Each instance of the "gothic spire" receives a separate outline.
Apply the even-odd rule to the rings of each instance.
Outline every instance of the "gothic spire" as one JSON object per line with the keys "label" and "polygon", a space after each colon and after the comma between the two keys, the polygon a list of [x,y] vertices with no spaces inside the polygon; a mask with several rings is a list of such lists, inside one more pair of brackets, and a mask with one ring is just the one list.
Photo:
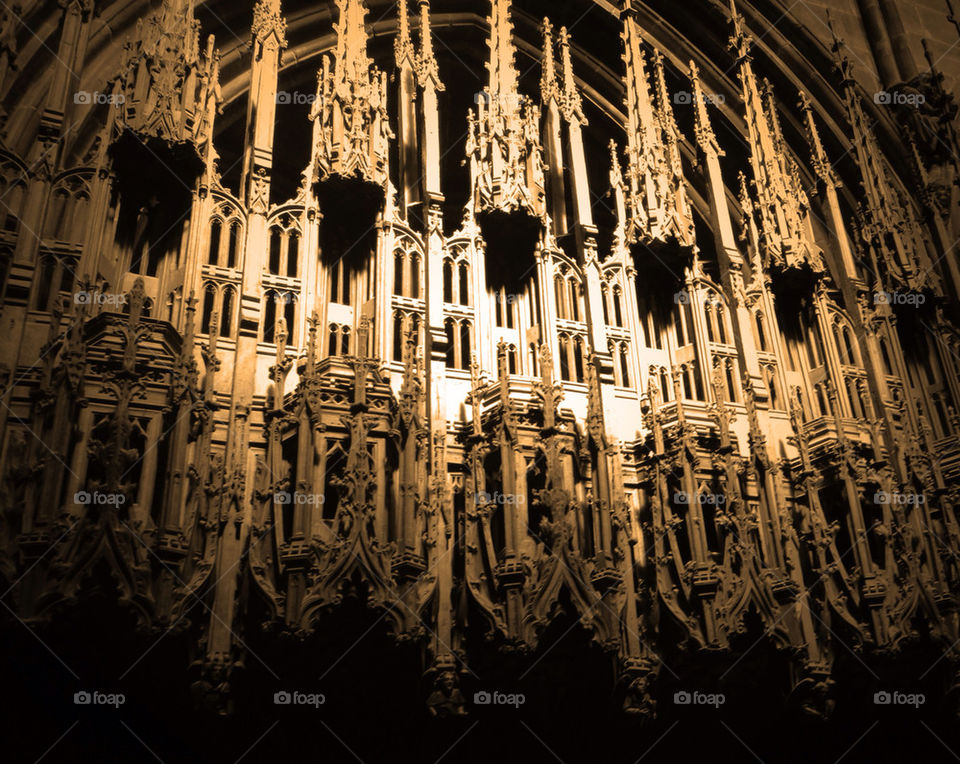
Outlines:
{"label": "gothic spire", "polygon": [[470,160],[473,195],[470,208],[488,245],[500,251],[510,248],[523,257],[532,255],[543,231],[546,215],[544,167],[540,137],[540,112],[530,99],[519,94],[512,38],[512,25],[509,18],[510,0],[492,0],[490,22],[490,54],[487,90],[478,96],[476,106],[469,114],[466,153]]}
{"label": "gothic spire", "polygon": [[316,370],[317,350],[317,340],[318,328],[320,321],[317,311],[313,310],[307,320],[308,328],[307,350],[305,372],[304,377],[312,378]]}
{"label": "gothic spire", "polygon": [[814,119],[812,107],[809,99],[804,92],[799,91],[799,106],[803,114],[804,127],[811,150],[811,161],[816,174],[825,185],[835,186],[839,183],[825,151]]}
{"label": "gothic spire", "polygon": [[219,100],[218,84],[215,80],[216,54],[208,56],[209,47],[202,52],[199,45],[199,22],[194,15],[193,3],[185,0],[163,0],[157,10],[148,17],[137,22],[135,38],[126,45],[127,57],[122,66],[119,92],[123,105],[117,125],[118,131],[129,129],[143,139],[155,138],[170,143],[193,142],[202,158],[201,148],[212,138],[212,125],[206,116],[210,99]]}
{"label": "gothic spire", "polygon": [[691,59],[689,63],[693,107],[694,105],[695,134],[698,144],[705,153],[711,151],[718,156],[725,156],[718,143],[707,110],[707,100],[703,90],[698,65]]}
{"label": "gothic spire", "polygon": [[398,0],[397,6],[398,20],[398,30],[395,42],[395,59],[397,68],[400,69],[406,65],[414,69],[415,57],[410,35],[409,17],[407,0]]}
{"label": "gothic spire", "polygon": [[363,0],[336,0],[339,13],[339,20],[334,26],[337,36],[337,43],[335,51],[335,75],[338,81],[348,81],[352,79],[363,80],[373,65],[367,53],[367,35],[365,23],[367,11]]}
{"label": "gothic spire", "polygon": [[553,26],[549,18],[545,17],[542,22],[543,34],[542,64],[541,75],[541,102],[545,107],[553,99],[559,104],[561,100],[560,92],[558,87],[556,65],[554,51]]}
{"label": "gothic spire", "polygon": [[331,63],[329,55],[325,55],[318,78],[317,102],[311,115],[315,125],[315,145],[311,164],[314,183],[322,183],[338,178],[355,180],[384,189],[388,181],[388,163],[389,141],[392,136],[387,115],[386,74],[374,65],[367,53],[366,9],[363,0],[336,0],[340,18],[334,26],[337,40]]}
{"label": "gothic spire", "polygon": [[822,254],[814,241],[809,226],[809,201],[800,183],[792,158],[783,143],[771,89],[767,86],[765,100],[752,65],[750,50],[752,40],[746,31],[734,0],[730,0],[730,17],[733,30],[730,39],[730,47],[734,52],[737,60],[750,146],[754,185],[760,224],[763,253],[769,267],[780,273],[809,269],[814,274],[824,273]]}
{"label": "gothic spire", "polygon": [[828,24],[833,40],[834,67],[840,76],[847,116],[852,132],[853,156],[859,170],[863,192],[860,208],[862,217],[861,232],[865,243],[874,251],[883,270],[880,287],[892,291],[900,287],[911,289],[922,289],[929,286],[929,279],[936,276],[930,270],[919,266],[927,260],[916,238],[918,224],[910,203],[903,191],[895,186],[888,171],[871,125],[865,116],[853,76],[853,66],[846,53],[844,43],[837,35],[828,12]]}
{"label": "gothic spire", "polygon": [[513,30],[510,18],[510,0],[491,0],[491,14],[488,19],[490,27],[488,72],[489,76],[488,91],[491,101],[508,103],[512,100],[515,105],[518,89],[518,76],[515,63],[515,53],[512,37]]}
{"label": "gothic spire", "polygon": [[251,31],[253,37],[261,43],[271,36],[275,38],[278,48],[284,48],[288,45],[285,37],[286,23],[281,14],[281,0],[256,0]]}
{"label": "gothic spire", "polygon": [[430,84],[437,92],[442,92],[445,88],[439,77],[438,67],[433,47],[430,19],[430,7],[429,0],[418,0],[420,15],[420,51],[416,61],[418,82],[424,89]]}
{"label": "gothic spire", "polygon": [[659,51],[654,51],[655,71],[653,94],[646,70],[646,59],[639,27],[632,11],[628,9],[624,14],[623,39],[626,89],[627,135],[626,163],[623,169],[628,244],[633,245],[674,240],[686,248],[694,243],[693,223],[685,186],[677,143],[679,137],[669,100]]}
{"label": "gothic spire", "polygon": [[569,121],[577,121],[585,126],[586,122],[583,112],[581,98],[574,78],[569,37],[566,27],[562,27],[559,32],[559,44],[561,53],[563,80],[562,106],[564,117]]}
{"label": "gothic spire", "polygon": [[539,363],[541,374],[541,379],[535,389],[543,404],[544,430],[552,430],[556,425],[557,409],[562,398],[562,386],[556,383],[553,378],[553,358],[548,345],[542,343],[539,347]]}

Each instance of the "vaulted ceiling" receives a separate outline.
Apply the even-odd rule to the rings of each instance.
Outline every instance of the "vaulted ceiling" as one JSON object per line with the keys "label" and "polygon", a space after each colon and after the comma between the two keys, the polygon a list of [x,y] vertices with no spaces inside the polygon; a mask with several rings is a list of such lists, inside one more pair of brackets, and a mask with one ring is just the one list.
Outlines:
{"label": "vaulted ceiling", "polygon": [[[513,9],[518,66],[522,76],[521,89],[534,93],[540,76],[541,20],[547,15],[555,25],[570,28],[575,69],[593,127],[594,157],[612,136],[622,142],[623,105],[618,10],[610,0],[514,0]],[[796,108],[798,90],[811,94],[829,156],[844,157],[850,145],[830,52],[814,31],[799,26],[782,0],[743,0],[737,5],[755,39],[754,61],[757,72],[772,82],[782,106],[785,135],[802,165],[807,165],[808,151]],[[647,41],[661,50],[667,61],[670,90],[687,90],[687,61],[697,61],[706,89],[725,97],[714,117],[714,127],[727,154],[731,187],[745,155],[744,126],[734,58],[727,48],[729,0],[650,0],[636,3]],[[484,86],[488,0],[432,0],[431,20],[441,77],[448,85],[445,131],[453,173],[463,155],[455,144],[465,128],[466,107]],[[195,4],[202,39],[213,33],[220,53],[223,112],[217,123],[217,145],[224,169],[241,149],[249,74],[252,3],[214,0]],[[8,113],[8,143],[23,152],[32,137],[46,85],[44,73],[54,64],[60,6],[55,1],[27,4],[22,13],[25,25],[18,36],[18,70],[9,79],[2,99]],[[334,46],[337,11],[334,0],[284,0],[283,11],[289,27],[278,88],[313,93],[320,56]],[[102,3],[90,26],[87,63],[79,78],[78,89],[101,90],[117,72],[123,43],[136,34],[136,21],[159,4],[138,0]],[[277,167],[296,181],[308,154],[309,129],[305,106],[278,114],[278,135],[285,136]],[[397,20],[396,0],[367,0],[370,54],[381,67],[391,72]],[[100,120],[96,107],[79,107],[87,112],[66,116],[75,128],[67,154],[80,158],[96,135]],[[876,124],[880,145],[891,149],[898,144],[893,123],[867,96],[865,106]],[[687,138],[686,157],[693,162],[692,129],[687,109],[678,109],[678,121]],[[837,170],[855,184],[851,168],[841,161]],[[906,178],[907,168],[897,168]]]}

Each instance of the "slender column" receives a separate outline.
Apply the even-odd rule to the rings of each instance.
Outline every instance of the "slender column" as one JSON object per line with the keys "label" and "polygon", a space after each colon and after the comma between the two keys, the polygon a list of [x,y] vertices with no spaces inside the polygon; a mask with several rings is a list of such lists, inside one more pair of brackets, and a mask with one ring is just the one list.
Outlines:
{"label": "slender column", "polygon": [[899,70],[901,81],[910,82],[918,78],[919,72],[911,51],[908,36],[905,29],[896,3],[891,0],[879,0],[880,11],[885,22],[896,64]]}
{"label": "slender column", "polygon": [[897,83],[900,79],[894,56],[893,46],[888,35],[884,19],[879,5],[878,0],[857,0],[861,18],[879,76],[881,86],[889,87]]}
{"label": "slender column", "polygon": [[722,281],[730,311],[742,374],[749,381],[759,400],[767,400],[767,393],[760,370],[752,322],[754,317],[742,300],[745,264],[733,230],[719,158],[723,155],[711,126],[697,66],[691,61],[691,82],[694,102],[696,138],[706,172],[706,180],[717,255]]}

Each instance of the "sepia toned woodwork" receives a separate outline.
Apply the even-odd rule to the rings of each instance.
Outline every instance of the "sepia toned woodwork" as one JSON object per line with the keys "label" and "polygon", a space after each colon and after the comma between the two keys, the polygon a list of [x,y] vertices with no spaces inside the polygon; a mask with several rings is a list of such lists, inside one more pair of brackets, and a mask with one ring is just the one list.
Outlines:
{"label": "sepia toned woodwork", "polygon": [[[65,0],[57,5],[58,45],[39,90],[26,92],[14,65],[25,38],[11,9],[0,11],[0,87],[15,82],[34,119],[4,99],[0,154],[0,578],[16,616],[34,629],[83,609],[94,579],[104,575],[141,632],[190,634],[192,665],[175,666],[207,708],[226,715],[242,700],[232,686],[250,657],[242,635],[257,628],[271,639],[308,640],[353,599],[382,616],[393,639],[417,647],[425,686],[408,692],[435,717],[466,714],[463,689],[481,643],[503,656],[540,655],[557,623],[576,623],[614,667],[610,686],[620,713],[653,720],[665,663],[680,655],[725,655],[732,667],[754,633],[779,657],[774,680],[793,709],[825,719],[836,707],[836,657],[851,646],[868,662],[922,643],[936,655],[946,697],[960,692],[960,417],[960,276],[956,107],[927,51],[927,65],[882,14],[863,18],[884,92],[925,95],[923,108],[878,105],[831,20],[819,79],[804,82],[758,38],[755,4],[703,3],[728,26],[706,51],[670,45],[670,28],[642,2],[603,3],[605,46],[619,46],[619,69],[608,68],[577,42],[577,31],[508,0],[470,4],[488,45],[474,57],[476,93],[441,55],[438,34],[462,21],[451,3],[326,1],[322,42],[311,43],[277,0],[251,2],[242,55],[202,29],[192,0],[137,4],[138,23],[107,73],[87,44],[100,2]],[[310,158],[291,175],[280,114],[295,94]],[[284,80],[293,60],[317,80]],[[91,108],[80,112],[80,87],[97,88]]]}

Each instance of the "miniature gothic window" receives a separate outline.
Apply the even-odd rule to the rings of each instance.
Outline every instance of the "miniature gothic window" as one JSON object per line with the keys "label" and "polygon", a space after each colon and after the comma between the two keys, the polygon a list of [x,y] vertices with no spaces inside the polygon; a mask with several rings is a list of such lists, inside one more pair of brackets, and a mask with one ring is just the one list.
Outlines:
{"label": "miniature gothic window", "polygon": [[216,292],[214,286],[210,283],[204,290],[201,314],[201,334],[209,334],[210,332],[216,297]]}
{"label": "miniature gothic window", "polygon": [[495,309],[495,325],[498,327],[515,328],[516,324],[516,296],[512,294],[508,294],[505,289],[501,287],[494,293]]}
{"label": "miniature gothic window", "polygon": [[469,295],[469,272],[467,262],[461,261],[458,266],[459,282],[459,303],[465,306],[470,304]]}
{"label": "miniature gothic window", "polygon": [[283,236],[282,232],[279,226],[272,226],[270,232],[268,271],[272,274],[279,275],[280,273]]}
{"label": "miniature gothic window", "polygon": [[227,267],[232,268],[236,268],[237,264],[237,253],[239,242],[241,227],[239,221],[235,221],[230,225],[227,256]]}
{"label": "miniature gothic window", "polygon": [[218,265],[218,261],[222,227],[222,223],[219,219],[215,219],[211,222],[208,255],[208,263],[212,265]]}
{"label": "miniature gothic window", "polygon": [[330,293],[330,301],[336,303],[346,305],[351,305],[350,292],[349,273],[344,264],[344,260],[341,258],[331,265],[329,269]]}
{"label": "miniature gothic window", "polygon": [[328,339],[328,356],[345,356],[350,354],[350,327],[332,322],[329,326]]}
{"label": "miniature gothic window", "polygon": [[443,301],[447,303],[453,303],[453,264],[451,260],[445,258],[443,265]]}
{"label": "miniature gothic window", "polygon": [[761,311],[757,310],[754,315],[757,341],[759,350],[764,351],[768,351],[766,333],[763,315]]}
{"label": "miniature gothic window", "polygon": [[296,277],[298,270],[299,248],[299,235],[296,231],[292,231],[288,234],[287,241],[287,262],[286,275],[289,277]]}
{"label": "miniature gothic window", "polygon": [[220,317],[220,335],[224,337],[232,336],[234,304],[234,289],[228,286],[223,289],[222,294]]}

